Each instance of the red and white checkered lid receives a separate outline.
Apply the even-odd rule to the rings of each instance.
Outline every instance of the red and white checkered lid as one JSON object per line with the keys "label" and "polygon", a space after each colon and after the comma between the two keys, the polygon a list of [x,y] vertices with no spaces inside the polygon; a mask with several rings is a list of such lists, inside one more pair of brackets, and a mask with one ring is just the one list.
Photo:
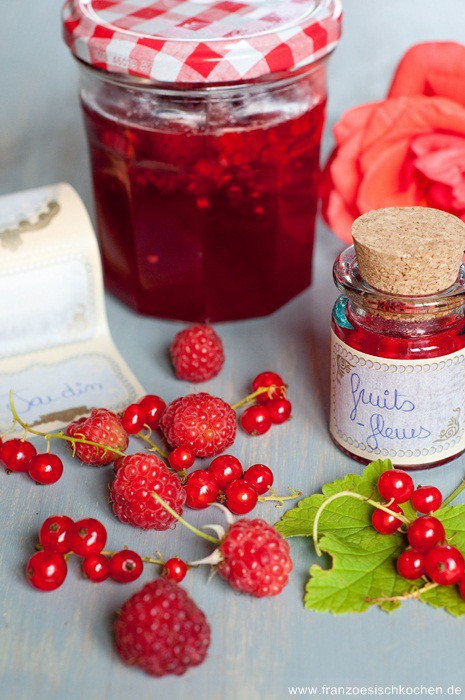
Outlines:
{"label": "red and white checkered lid", "polygon": [[299,69],[326,55],[337,44],[341,29],[341,0],[67,0],[63,12],[65,40],[76,57],[93,66],[111,72],[139,76],[161,82],[200,83],[229,83],[258,78],[268,74]]}

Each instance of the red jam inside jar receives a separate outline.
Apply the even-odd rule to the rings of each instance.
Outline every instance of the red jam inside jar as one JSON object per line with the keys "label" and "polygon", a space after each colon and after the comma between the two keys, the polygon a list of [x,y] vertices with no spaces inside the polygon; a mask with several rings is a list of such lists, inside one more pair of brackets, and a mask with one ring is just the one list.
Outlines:
{"label": "red jam inside jar", "polygon": [[272,312],[307,287],[310,283],[319,172],[319,153],[325,106],[323,101],[293,118],[269,123],[270,119],[255,118],[231,129],[202,131],[184,127],[175,121],[164,128],[141,128],[131,123],[110,118],[83,103],[90,148],[98,226],[103,254],[106,281],[109,289],[139,311],[156,316],[215,321],[260,316]]}
{"label": "red jam inside jar", "polygon": [[271,0],[212,3],[183,0],[122,3],[118,0],[67,0],[64,11],[65,40],[81,62],[81,99],[89,143],[98,228],[106,282],[111,291],[138,311],[154,316],[195,321],[233,320],[270,314],[310,285],[315,220],[320,175],[319,158],[321,136],[325,118],[327,58],[340,38],[340,0]]}

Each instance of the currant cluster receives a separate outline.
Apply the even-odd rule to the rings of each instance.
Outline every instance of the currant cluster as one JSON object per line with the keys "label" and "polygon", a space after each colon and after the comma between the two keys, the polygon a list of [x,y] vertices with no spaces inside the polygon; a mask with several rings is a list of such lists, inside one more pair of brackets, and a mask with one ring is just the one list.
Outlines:
{"label": "currant cluster", "polygon": [[181,581],[186,575],[188,568],[185,562],[175,557],[165,562],[147,557],[143,558],[135,552],[125,548],[118,552],[105,552],[104,548],[107,540],[107,532],[102,523],[94,518],[86,518],[75,522],[65,514],[48,517],[43,523],[39,532],[39,544],[40,550],[31,556],[26,567],[26,575],[29,582],[36,588],[43,591],[55,590],[63,584],[67,574],[67,556],[72,553],[82,558],[82,569],[84,576],[93,582],[98,583],[110,577],[115,581],[121,583],[129,583],[139,578],[143,571],[144,561],[162,566],[162,573],[168,578],[177,582]]}
{"label": "currant cluster", "polygon": [[[184,504],[195,509],[204,509],[217,501],[226,505],[231,512],[242,515],[251,512],[261,496],[269,490],[273,482],[273,474],[265,464],[254,464],[245,473],[240,460],[231,455],[220,455],[213,460],[208,468],[198,469],[187,476],[186,471],[194,465],[196,457],[206,457],[218,454],[219,449],[234,443],[236,424],[235,408],[251,401],[260,401],[255,407],[272,415],[277,411],[275,423],[290,415],[291,404],[285,397],[285,387],[281,378],[274,372],[263,372],[255,378],[252,387],[253,393],[233,407],[217,397],[202,393],[180,397],[167,406],[159,397],[151,396],[126,408],[121,417],[123,427],[143,440],[167,462],[167,466],[178,474],[182,490],[167,475],[162,461],[152,455],[150,460],[141,453],[116,460],[114,468],[118,475],[113,485],[111,498],[115,512],[121,520],[143,528],[166,529],[174,524],[173,518],[150,499],[150,492],[155,491],[169,502],[170,506],[180,515]],[[143,431],[143,427],[153,429],[160,428],[172,449],[167,455]],[[156,404],[159,411],[153,423],[144,422],[144,403],[149,399]],[[143,492],[135,485],[142,476],[145,485]],[[282,406],[287,406],[287,411],[278,417]],[[141,497],[145,498],[143,511]]]}
{"label": "currant cluster", "polygon": [[127,406],[123,412],[121,418],[121,422],[124,429],[128,435],[133,435],[139,433],[146,426],[153,430],[159,428],[161,418],[166,408],[166,404],[164,400],[158,396],[154,395],[147,395],[138,402]]}
{"label": "currant cluster", "polygon": [[254,464],[244,472],[241,462],[234,455],[220,455],[213,460],[207,469],[202,469],[195,471],[188,476],[185,486],[186,494],[186,505],[194,509],[204,509],[216,501],[224,502],[227,508],[234,514],[241,515],[251,512],[257,504],[259,496],[265,494],[272,486],[274,479],[272,471],[265,464]]}
{"label": "currant cluster", "polygon": [[55,483],[60,479],[63,473],[63,463],[59,457],[50,453],[46,453],[38,454],[33,444],[29,441],[18,439],[11,439],[4,442],[0,440],[0,459],[6,468],[8,472],[26,472],[37,484],[47,485]]}
{"label": "currant cluster", "polygon": [[465,561],[461,552],[456,548],[447,544],[444,527],[440,520],[431,514],[440,508],[443,500],[441,492],[435,486],[422,486],[415,489],[412,478],[407,472],[399,470],[388,470],[381,474],[378,481],[378,492],[387,501],[386,506],[392,513],[377,508],[372,515],[372,525],[381,534],[393,534],[403,525],[403,521],[395,516],[395,512],[403,517],[403,511],[400,504],[410,501],[414,509],[421,515],[408,525],[407,538],[409,546],[399,557],[397,561],[398,574],[409,580],[416,580],[425,576],[434,583],[442,586],[459,585],[461,595],[465,598]]}
{"label": "currant cluster", "polygon": [[251,435],[261,435],[267,432],[273,424],[282,424],[290,418],[292,410],[292,404],[286,397],[286,387],[281,377],[276,373],[269,371],[265,371],[256,376],[252,383],[252,393],[248,398],[248,402],[255,399],[256,403],[245,409],[241,416],[240,423],[245,432]]}

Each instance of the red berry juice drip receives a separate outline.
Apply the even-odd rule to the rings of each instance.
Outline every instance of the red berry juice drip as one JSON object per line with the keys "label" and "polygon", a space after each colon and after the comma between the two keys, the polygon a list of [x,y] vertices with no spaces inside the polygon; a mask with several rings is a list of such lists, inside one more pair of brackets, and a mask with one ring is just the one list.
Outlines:
{"label": "red berry juice drip", "polygon": [[319,151],[326,104],[321,103],[300,116],[267,127],[254,123],[237,130],[226,130],[218,134],[177,130],[169,131],[141,128],[111,120],[83,105],[90,145],[98,223],[107,284],[115,294],[141,312],[162,317],[213,321],[251,317],[270,313],[309,285],[319,176]]}

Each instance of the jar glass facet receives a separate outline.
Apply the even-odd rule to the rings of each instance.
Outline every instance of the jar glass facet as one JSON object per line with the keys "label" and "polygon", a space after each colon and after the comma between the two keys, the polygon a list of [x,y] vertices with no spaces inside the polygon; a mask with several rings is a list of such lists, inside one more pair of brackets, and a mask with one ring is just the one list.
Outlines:
{"label": "jar glass facet", "polygon": [[309,285],[319,182],[319,155],[326,100],[326,58],[295,74],[223,86],[187,86],[153,83],[143,79],[106,73],[81,64],[81,99],[89,142],[99,235],[108,289],[140,312],[156,316],[194,321],[219,321],[265,315],[274,311]]}

